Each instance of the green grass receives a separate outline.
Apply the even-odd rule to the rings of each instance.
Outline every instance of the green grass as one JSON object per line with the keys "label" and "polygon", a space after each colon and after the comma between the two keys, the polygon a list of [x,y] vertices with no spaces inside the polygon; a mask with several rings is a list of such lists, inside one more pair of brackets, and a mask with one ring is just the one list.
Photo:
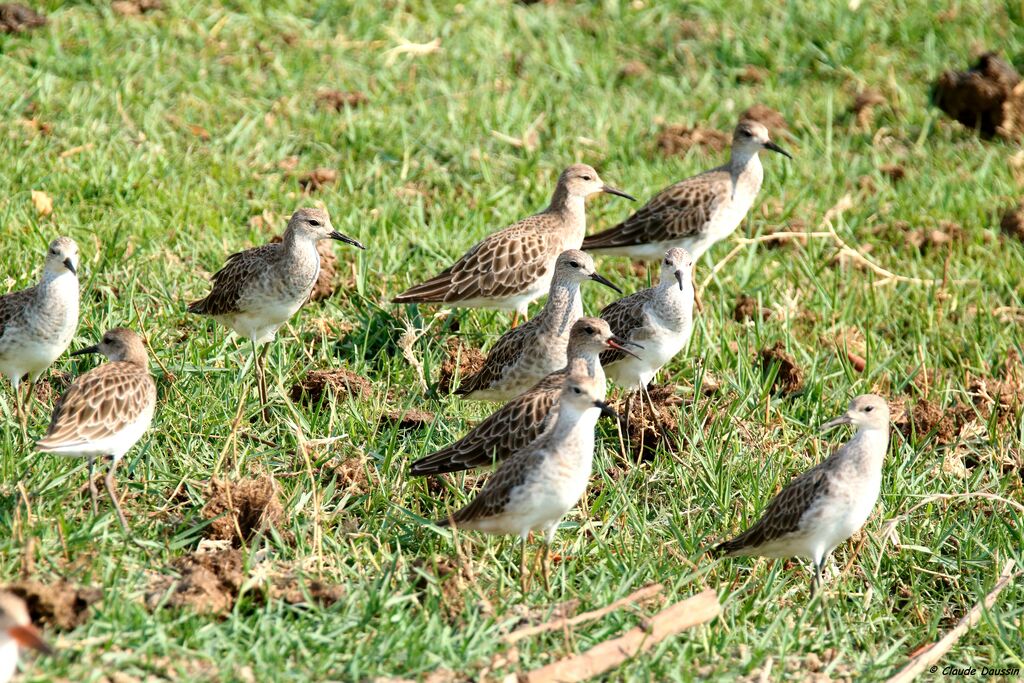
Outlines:
{"label": "green grass", "polygon": [[[974,46],[999,47],[1011,60],[1024,58],[1019,2],[889,3],[762,3],[561,3],[526,7],[510,3],[168,2],[166,10],[135,19],[116,16],[101,2],[47,2],[49,26],[29,34],[0,36],[0,260],[4,291],[35,282],[47,240],[68,233],[82,246],[83,309],[75,349],[117,324],[143,330],[159,361],[160,404],[152,430],[124,460],[118,482],[142,547],[126,544],[108,504],[91,516],[82,464],[26,451],[12,417],[0,436],[0,581],[18,577],[30,536],[35,577],[102,586],[104,594],[83,626],[57,637],[62,655],[28,663],[27,680],[99,681],[106,672],[239,681],[246,665],[258,680],[367,680],[385,674],[419,677],[442,667],[472,677],[502,648],[496,636],[531,609],[577,597],[581,610],[602,606],[651,581],[666,583],[666,602],[714,587],[725,605],[720,619],[667,641],[613,673],[613,679],[685,680],[746,675],[772,662],[772,678],[804,679],[810,656],[837,653],[830,672],[877,680],[896,670],[915,647],[936,639],[988,591],[1004,561],[1024,561],[1021,513],[992,500],[935,502],[898,524],[898,545],[879,538],[883,523],[933,493],[986,491],[1021,502],[1022,428],[1019,409],[1003,427],[944,447],[934,434],[893,435],[880,500],[854,568],[829,587],[829,601],[806,611],[808,574],[800,567],[745,559],[711,564],[701,549],[748,524],[788,479],[825,455],[841,436],[820,440],[815,429],[857,394],[875,389],[895,401],[967,402],[970,376],[991,376],[1020,340],[1024,245],[999,236],[999,213],[1019,195],[1008,160],[1018,147],[980,140],[927,105],[928,84],[945,68],[966,66]],[[798,248],[745,247],[710,285],[690,349],[661,376],[689,396],[706,370],[723,386],[679,409],[679,448],[637,468],[618,461],[613,426],[604,423],[586,514],[570,514],[555,544],[563,557],[550,593],[518,594],[515,544],[473,539],[475,581],[460,597],[423,572],[454,552],[450,537],[421,523],[468,499],[459,479],[440,489],[406,476],[407,464],[458,437],[489,409],[421,391],[396,344],[407,326],[429,322],[387,301],[489,232],[545,206],[560,168],[577,159],[594,164],[606,181],[641,197],[723,159],[701,149],[668,159],[654,145],[661,121],[731,129],[739,112],[757,101],[778,109],[790,121],[793,162],[771,155],[761,199],[740,232],[756,235],[800,222],[813,229],[845,192],[854,200],[835,227],[844,239],[893,272],[924,279],[947,276],[969,284],[876,286],[877,275],[833,262],[835,249],[822,239]],[[276,393],[270,427],[244,422],[236,457],[221,458],[248,347],[184,310],[227,254],[268,238],[249,218],[270,212],[276,232],[294,207],[323,201],[336,227],[369,245],[366,253],[338,247],[347,289],[295,316],[269,355]],[[267,552],[272,563],[320,564],[346,595],[330,608],[296,607],[249,592],[223,617],[144,608],[150,577],[198,544],[209,478],[273,473],[287,512],[283,533],[260,538],[245,553]],[[1018,582],[943,661],[956,665],[1022,666],[1024,594]],[[282,395],[310,369],[341,367],[370,378],[375,395],[293,407]],[[613,636],[639,620],[624,611],[578,629],[571,643],[558,633],[520,643],[520,667],[531,668]],[[805,371],[806,387],[798,396],[772,397],[754,354],[781,339]],[[487,347],[508,321],[494,313],[457,313],[465,342]],[[905,241],[907,230],[939,228],[941,220],[961,225],[964,240],[922,252]],[[442,417],[428,429],[403,433],[379,421],[384,412],[416,406]],[[865,86],[886,94],[870,131],[859,130],[845,110]],[[336,114],[316,106],[318,88],[363,91],[368,104]],[[435,382],[446,336],[435,323],[413,348]],[[633,208],[622,200],[601,196],[590,203],[591,230],[610,225]],[[323,165],[339,171],[339,182],[305,198],[294,175]],[[775,311],[763,322],[737,324],[731,310],[741,291]],[[831,341],[845,335],[864,340],[867,369],[856,373]],[[543,113],[538,146],[533,152],[501,142],[490,131],[518,135]],[[628,292],[646,285],[619,259],[598,266]],[[442,50],[425,56],[387,55],[401,38],[422,44],[439,37]],[[331,462],[355,462],[367,481],[348,486]],[[973,465],[963,476],[941,465],[950,448]],[[64,356],[54,368],[78,375],[96,362]],[[37,216],[30,190],[54,197],[53,215]],[[597,312],[612,293],[585,288],[587,310]],[[306,439],[345,438],[310,448],[307,467],[296,432]],[[901,164],[908,173],[898,184],[879,172],[883,164]],[[766,70],[761,84],[737,80],[748,64]],[[36,404],[31,433],[44,430],[49,408]],[[19,477],[32,498],[31,522],[15,486]],[[622,77],[624,62],[646,63],[645,75]],[[47,135],[19,122],[30,118],[53,126]],[[835,553],[840,568],[852,557],[849,543]],[[295,172],[278,164],[298,156]]]}

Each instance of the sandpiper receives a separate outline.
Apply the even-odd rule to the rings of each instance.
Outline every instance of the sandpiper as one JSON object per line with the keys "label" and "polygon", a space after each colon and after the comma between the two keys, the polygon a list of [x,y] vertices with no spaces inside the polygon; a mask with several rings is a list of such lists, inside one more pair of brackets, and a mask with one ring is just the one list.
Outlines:
{"label": "sandpiper", "polygon": [[86,457],[88,465],[89,487],[94,515],[98,512],[97,492],[93,476],[95,459],[108,456],[113,460],[105,479],[106,488],[125,533],[130,530],[114,489],[114,475],[120,460],[143,435],[152,421],[156,400],[156,385],[148,370],[148,357],[141,339],[131,329],[115,328],[105,333],[100,343],[74,352],[72,356],[101,352],[109,362],[87,372],[76,379],[57,403],[46,435],[36,443],[38,451],[65,456]]}
{"label": "sandpiper", "polygon": [[876,395],[868,394],[853,398],[845,414],[824,424],[823,431],[846,423],[857,428],[854,437],[821,463],[794,479],[772,500],[759,520],[750,528],[732,540],[716,545],[714,553],[730,556],[803,557],[813,561],[815,571],[811,589],[812,596],[821,582],[823,564],[835,548],[863,526],[876,503],[880,490],[883,460],[889,444],[889,410],[885,400]]}
{"label": "sandpiper", "polygon": [[505,404],[458,441],[413,463],[409,473],[414,476],[435,475],[487,466],[503,460],[544,433],[557,417],[557,398],[570,374],[585,375],[594,379],[602,396],[605,389],[605,375],[598,358],[602,350],[617,349],[629,354],[634,353],[624,348],[629,342],[613,335],[607,322],[599,318],[585,317],[575,322],[570,334],[567,352],[568,362],[565,367],[550,374],[524,393]]}
{"label": "sandpiper", "polygon": [[597,380],[583,375],[571,375],[565,381],[559,396],[558,416],[551,429],[504,461],[469,505],[436,522],[440,526],[454,525],[459,528],[475,530],[490,534],[518,534],[522,542],[521,577],[524,593],[526,589],[525,543],[531,531],[541,531],[546,535],[542,565],[547,586],[547,554],[561,519],[582,497],[590,478],[594,451],[596,422],[602,413],[616,415],[604,402],[604,395]]}
{"label": "sandpiper", "polygon": [[53,650],[42,638],[40,633],[31,622],[25,602],[19,597],[7,591],[0,591],[0,683],[6,683],[11,680],[16,671],[20,648],[27,647],[35,649],[47,654],[52,654]]}
{"label": "sandpiper", "polygon": [[[8,376],[13,386],[15,407],[21,421],[23,433],[26,428],[27,414],[36,380],[67,348],[78,326],[79,315],[78,246],[69,237],[59,237],[49,244],[41,281],[35,286],[0,297],[0,374]],[[20,383],[27,374],[30,382],[23,403],[20,395]]]}
{"label": "sandpiper", "polygon": [[661,191],[644,206],[620,224],[584,239],[582,249],[652,261],[657,259],[668,249],[674,247],[685,248],[696,261],[715,243],[729,236],[739,225],[751,207],[762,185],[763,171],[758,155],[759,150],[767,149],[792,158],[790,154],[770,140],[767,128],[762,123],[742,119],[734,130],[730,159],[725,165],[681,181]]}
{"label": "sandpiper", "polygon": [[601,362],[612,381],[623,388],[644,390],[659,369],[669,362],[688,342],[692,333],[694,294],[692,279],[693,261],[684,249],[672,248],[665,253],[662,261],[660,281],[656,286],[633,294],[610,304],[601,311],[601,317],[608,322],[615,334],[642,347],[636,354],[624,354],[616,350],[606,351],[601,354]]}
{"label": "sandpiper", "polygon": [[[366,249],[360,242],[335,230],[326,211],[315,208],[299,208],[291,217],[281,242],[268,244],[230,255],[224,267],[214,275],[212,291],[204,298],[189,304],[189,312],[210,316],[251,341],[263,417],[267,418],[268,399],[264,363],[269,344],[275,338],[277,330],[293,316],[309,298],[320,271],[320,256],[316,248],[318,241],[328,238],[348,243],[361,249]],[[257,355],[255,347],[264,344],[263,351]]]}
{"label": "sandpiper", "polygon": [[605,184],[593,168],[584,164],[574,164],[563,171],[559,178],[551,203],[545,210],[494,233],[475,245],[452,265],[430,280],[415,286],[393,299],[394,303],[444,303],[465,307],[488,308],[515,312],[514,327],[520,315],[526,315],[528,305],[548,291],[558,255],[568,249],[579,249],[586,231],[585,200],[590,195],[603,192],[636,200],[631,196]]}
{"label": "sandpiper", "polygon": [[596,272],[593,259],[587,253],[571,248],[558,256],[548,298],[542,310],[533,318],[503,335],[491,349],[481,369],[461,382],[455,393],[470,399],[499,401],[514,398],[549,374],[566,365],[567,359],[566,351],[572,325],[584,314],[579,285],[588,279],[599,282],[622,294],[619,288]]}

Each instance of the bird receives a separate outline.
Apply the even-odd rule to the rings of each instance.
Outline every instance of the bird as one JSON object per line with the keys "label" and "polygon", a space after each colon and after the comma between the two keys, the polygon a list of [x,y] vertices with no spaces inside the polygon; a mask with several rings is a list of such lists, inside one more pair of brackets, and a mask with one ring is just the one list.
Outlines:
{"label": "bird", "polygon": [[593,258],[581,250],[569,249],[558,256],[548,298],[542,310],[526,323],[508,331],[495,343],[478,371],[461,381],[455,393],[467,399],[501,401],[514,398],[552,372],[566,365],[566,350],[573,323],[584,314],[579,286],[586,280],[596,281],[622,294],[622,290],[596,272]]}
{"label": "bird", "polygon": [[[614,383],[630,392],[635,390],[644,393],[657,372],[688,344],[693,326],[694,292],[692,274],[694,261],[683,248],[674,247],[665,252],[661,265],[660,281],[654,287],[640,291],[611,303],[601,311],[600,317],[607,321],[616,335],[641,347],[635,354],[624,354],[619,350],[609,350],[602,352],[600,361],[608,376]],[[626,417],[628,420],[630,408],[627,399]]]}
{"label": "bird", "polygon": [[[226,263],[213,277],[213,288],[207,296],[188,305],[188,312],[212,317],[251,342],[262,414],[266,421],[268,400],[265,372],[265,356],[278,331],[307,301],[320,272],[320,256],[316,248],[318,241],[328,238],[366,249],[360,242],[335,230],[327,211],[316,208],[300,208],[292,214],[281,242],[268,244],[231,254]],[[262,352],[257,354],[256,345],[264,345]]]}
{"label": "bird", "polygon": [[[78,279],[79,255],[78,245],[71,238],[62,236],[55,239],[49,244],[45,259],[42,277],[36,286],[0,296],[0,373],[9,377],[13,388],[15,407],[21,422],[23,434],[27,428],[27,415],[35,383],[41,375],[68,347],[77,329],[79,320],[79,283]],[[27,374],[29,384],[24,400],[20,396],[20,383]]]}
{"label": "bird", "polygon": [[594,168],[585,164],[574,164],[562,171],[549,206],[541,212],[496,232],[474,245],[453,264],[434,277],[407,290],[393,299],[393,303],[440,303],[465,307],[494,309],[514,312],[513,326],[526,314],[528,305],[548,291],[558,255],[568,249],[579,249],[586,231],[585,198],[600,192],[620,196],[635,201],[634,197],[604,183]]}
{"label": "bird", "polygon": [[129,534],[129,527],[114,489],[114,475],[121,458],[139,441],[152,422],[157,396],[156,386],[148,368],[148,355],[142,341],[136,333],[126,328],[114,328],[104,333],[99,343],[73,352],[72,356],[96,353],[104,355],[109,361],[78,377],[56,403],[46,435],[35,444],[40,453],[87,458],[89,483],[93,513],[98,513],[97,492],[93,476],[95,459],[110,456],[112,462],[105,479],[105,486],[124,531]]}
{"label": "bird", "polygon": [[526,541],[531,531],[543,531],[545,542],[542,563],[545,587],[548,587],[547,554],[562,517],[575,506],[585,492],[591,473],[595,442],[595,425],[602,413],[617,418],[616,414],[604,401],[604,394],[598,380],[574,373],[565,379],[558,400],[558,416],[551,428],[532,442],[507,458],[491,476],[477,496],[467,506],[434,523],[441,527],[450,526],[497,535],[512,534],[519,535],[522,549],[520,570],[523,592],[527,591],[526,570]]}
{"label": "bird", "polygon": [[603,349],[616,349],[632,355],[625,345],[639,346],[612,334],[609,324],[600,318],[584,317],[575,322],[569,336],[566,366],[550,374],[525,392],[505,404],[456,442],[413,463],[409,471],[412,476],[434,475],[484,467],[503,460],[541,435],[557,419],[557,398],[569,374],[585,375],[595,379],[601,394],[605,392],[606,379],[598,357]]}
{"label": "bird", "polygon": [[861,528],[871,513],[880,493],[883,459],[888,449],[890,412],[885,400],[878,395],[867,394],[854,397],[843,415],[823,424],[822,432],[843,425],[856,427],[855,435],[825,460],[793,480],[774,497],[756,523],[738,536],[714,547],[713,554],[728,556],[802,557],[811,560],[814,566],[811,593],[812,597],[822,581],[822,566],[835,548]]}
{"label": "bird", "polygon": [[789,153],[770,140],[767,128],[759,122],[743,118],[734,129],[730,159],[726,164],[674,184],[664,189],[624,221],[606,230],[586,237],[582,246],[584,250],[629,257],[641,261],[656,261],[669,247],[685,248],[696,261],[715,243],[728,237],[739,225],[751,207],[762,185],[764,173],[757,152],[767,149],[793,159]]}
{"label": "bird", "polygon": [[6,683],[11,680],[16,670],[19,657],[19,650],[24,647],[32,648],[46,654],[53,654],[53,650],[46,642],[31,621],[27,607],[23,599],[9,591],[0,591],[0,683]]}

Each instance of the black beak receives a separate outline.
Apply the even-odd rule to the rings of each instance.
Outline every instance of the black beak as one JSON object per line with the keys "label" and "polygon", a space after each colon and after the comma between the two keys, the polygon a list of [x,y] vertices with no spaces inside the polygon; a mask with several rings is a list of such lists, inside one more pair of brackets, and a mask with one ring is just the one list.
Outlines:
{"label": "black beak", "polygon": [[603,401],[595,401],[593,405],[601,409],[601,415],[609,417],[618,420],[619,418],[618,414],[606,403]]}
{"label": "black beak", "polygon": [[604,185],[601,189],[602,192],[618,196],[623,197],[632,201],[637,201],[636,198],[616,188],[612,187],[608,185]]}
{"label": "black beak", "polygon": [[68,270],[74,274],[77,274],[77,271],[72,260],[70,258],[66,258],[63,263]]}
{"label": "black beak", "polygon": [[593,273],[590,277],[591,280],[598,282],[611,288],[615,291],[621,295],[623,291],[609,280],[597,273]]}
{"label": "black beak", "polygon": [[675,272],[675,276],[677,280],[679,285],[679,289],[682,291],[684,288],[684,279],[683,272],[677,269]]}
{"label": "black beak", "polygon": [[790,154],[775,143],[771,141],[769,141],[764,144],[764,148],[775,152],[783,155],[790,159],[794,158]]}
{"label": "black beak", "polygon": [[627,342],[618,337],[613,337],[607,340],[606,345],[610,348],[614,349],[638,359],[641,359],[638,355],[625,348],[626,343],[642,349],[639,345],[631,342]]}
{"label": "black beak", "polygon": [[75,356],[89,354],[100,353],[99,344],[80,349],[69,354],[71,356]]}
{"label": "black beak", "polygon": [[827,422],[820,428],[820,432],[823,433],[841,425],[847,425],[852,423],[852,420],[848,414],[844,414]]}
{"label": "black beak", "polygon": [[329,235],[330,238],[339,241],[344,242],[357,247],[365,251],[366,247],[356,240],[334,229]]}

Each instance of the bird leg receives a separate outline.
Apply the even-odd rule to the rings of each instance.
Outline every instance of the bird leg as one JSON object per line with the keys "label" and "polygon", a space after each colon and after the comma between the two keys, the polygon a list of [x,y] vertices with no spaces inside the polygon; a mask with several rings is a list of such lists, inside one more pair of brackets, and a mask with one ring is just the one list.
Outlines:
{"label": "bird leg", "polygon": [[266,356],[269,350],[269,343],[265,344],[262,350],[257,354],[255,343],[253,340],[253,352],[255,360],[255,368],[259,398],[261,406],[261,412],[264,422],[269,422],[268,403],[268,396],[266,384],[266,375],[265,362]]}
{"label": "bird leg", "polygon": [[13,400],[18,421],[21,431],[23,441],[27,441],[27,417],[24,412],[20,386],[20,382],[14,380],[12,383],[14,394]]}
{"label": "bird leg", "polygon": [[96,487],[94,478],[95,460],[95,456],[89,456],[87,461],[88,469],[88,482],[91,499],[92,510],[94,516],[98,515],[98,492]]}
{"label": "bird leg", "polygon": [[528,589],[528,578],[526,564],[526,552],[527,540],[526,536],[521,536],[521,543],[520,574],[520,582],[523,595],[526,596]]}
{"label": "bird leg", "polygon": [[130,534],[130,530],[127,521],[115,492],[114,487],[114,476],[119,461],[118,458],[114,458],[110,468],[105,478],[105,483],[106,489],[115,509],[123,529],[126,534]]}
{"label": "bird leg", "polygon": [[511,328],[514,328],[518,326],[519,322],[520,314],[518,310],[514,313],[511,323]]}
{"label": "bird leg", "polygon": [[541,564],[542,575],[545,591],[546,593],[550,593],[550,585],[549,581],[550,567],[549,559],[550,549],[550,544],[546,539],[542,548]]}
{"label": "bird leg", "polygon": [[814,567],[815,571],[812,580],[810,594],[812,600],[815,596],[822,583],[822,566],[825,558],[818,560],[814,560]]}

